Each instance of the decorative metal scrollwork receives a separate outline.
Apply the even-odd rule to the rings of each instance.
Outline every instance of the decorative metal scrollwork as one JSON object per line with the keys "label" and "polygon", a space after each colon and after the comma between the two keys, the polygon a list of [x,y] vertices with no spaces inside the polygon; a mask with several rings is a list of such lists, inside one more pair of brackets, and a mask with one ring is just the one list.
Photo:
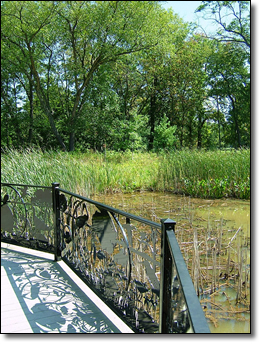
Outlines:
{"label": "decorative metal scrollwork", "polygon": [[143,224],[139,226],[127,223],[123,224],[122,220],[126,222],[125,218],[119,219],[118,213],[110,212],[103,207],[96,206],[74,196],[67,197],[63,192],[60,196],[61,222],[61,246],[62,258],[68,264],[111,306],[121,313],[125,320],[139,332],[158,332],[159,310],[159,298],[160,240],[160,233],[156,229]]}
{"label": "decorative metal scrollwork", "polygon": [[[120,313],[125,322],[138,332],[155,333],[159,331],[160,277],[161,243],[161,232],[158,224],[107,206],[61,189],[56,188],[56,182],[50,187],[8,184],[2,183],[1,188],[1,240],[4,242],[54,253],[56,258],[61,256],[64,261],[113,309]],[[180,268],[181,251],[176,255],[178,244],[174,235],[171,239],[171,256],[163,258],[162,263],[166,268],[162,278],[163,282],[162,295],[166,295],[168,302],[160,301],[166,309],[161,308],[165,321],[161,322],[168,333],[185,333],[193,331],[194,323],[188,307],[194,302],[186,299],[182,288],[183,278],[184,265]],[[183,287],[187,290],[187,277]],[[188,287],[192,288],[192,282],[188,282]],[[178,265],[178,272],[183,274],[178,275],[176,267]],[[134,222],[130,224],[130,217]]]}
{"label": "decorative metal scrollwork", "polygon": [[2,241],[42,250],[53,253],[54,251],[54,234],[52,208],[52,197],[50,188],[38,187],[32,187],[24,185],[19,186],[5,185],[1,185],[1,239]]}
{"label": "decorative metal scrollwork", "polygon": [[1,200],[1,230],[3,229],[6,233],[10,233],[10,235],[15,236],[19,235],[20,236],[24,235],[25,233],[27,221],[27,211],[24,200],[19,192],[13,187],[9,185],[9,192],[4,195],[3,200]]}

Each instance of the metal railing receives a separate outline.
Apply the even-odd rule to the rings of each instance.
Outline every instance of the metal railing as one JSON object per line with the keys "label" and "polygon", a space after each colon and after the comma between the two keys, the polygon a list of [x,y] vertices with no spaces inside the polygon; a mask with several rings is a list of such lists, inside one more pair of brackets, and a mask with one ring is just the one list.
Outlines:
{"label": "metal railing", "polygon": [[161,305],[160,310],[160,324],[159,333],[185,333],[189,332],[194,333],[210,333],[207,322],[197,296],[191,279],[174,233],[176,222],[169,219],[161,220],[162,226],[162,233],[161,266],[161,286],[167,286],[160,289],[160,301]]}
{"label": "metal railing", "polygon": [[1,183],[1,240],[7,242],[54,253],[56,261],[62,259],[93,291],[137,333],[210,333],[209,329],[174,233],[175,222],[169,219],[161,220],[160,224],[103,204],[60,188],[57,182],[48,187]]}
{"label": "metal railing", "polygon": [[55,228],[53,222],[52,195],[52,187],[18,184],[1,183],[1,241],[51,253],[55,253]]}

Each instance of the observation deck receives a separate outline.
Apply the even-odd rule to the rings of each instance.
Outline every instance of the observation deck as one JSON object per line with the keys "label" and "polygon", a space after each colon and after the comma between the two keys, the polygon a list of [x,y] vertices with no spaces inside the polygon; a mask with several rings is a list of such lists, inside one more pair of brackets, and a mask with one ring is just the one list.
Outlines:
{"label": "observation deck", "polygon": [[2,316],[1,333],[181,333],[210,333],[209,328],[180,249],[175,236],[175,221],[168,219],[162,219],[160,224],[95,201],[61,188],[58,183],[52,183],[52,187],[18,184],[1,183],[1,251],[2,297],[1,308]]}
{"label": "observation deck", "polygon": [[55,262],[52,254],[41,252],[4,243],[1,243],[1,333],[5,334],[16,333],[134,333],[101,299],[62,261]]}

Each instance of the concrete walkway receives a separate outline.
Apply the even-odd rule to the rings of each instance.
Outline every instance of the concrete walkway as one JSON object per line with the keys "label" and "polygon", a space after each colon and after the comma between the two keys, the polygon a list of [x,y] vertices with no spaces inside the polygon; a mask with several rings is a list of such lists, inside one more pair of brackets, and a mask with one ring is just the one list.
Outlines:
{"label": "concrete walkway", "polygon": [[1,333],[133,333],[131,329],[116,315],[82,282],[78,276],[71,271],[64,262],[55,262],[52,255],[1,243]]}

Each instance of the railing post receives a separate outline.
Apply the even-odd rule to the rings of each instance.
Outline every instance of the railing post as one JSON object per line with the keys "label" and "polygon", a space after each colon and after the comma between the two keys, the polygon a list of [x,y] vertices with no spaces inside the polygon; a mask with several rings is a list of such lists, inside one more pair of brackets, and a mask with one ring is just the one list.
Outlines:
{"label": "railing post", "polygon": [[60,240],[60,213],[59,194],[59,183],[52,183],[52,196],[53,204],[54,222],[54,226],[55,254],[55,261],[57,261],[61,260]]}
{"label": "railing post", "polygon": [[170,219],[161,219],[161,258],[160,281],[160,312],[159,333],[167,333],[167,318],[169,315],[169,310],[171,306],[171,295],[172,263],[172,259],[166,235],[166,231],[171,230],[175,231],[175,226],[176,222]]}

